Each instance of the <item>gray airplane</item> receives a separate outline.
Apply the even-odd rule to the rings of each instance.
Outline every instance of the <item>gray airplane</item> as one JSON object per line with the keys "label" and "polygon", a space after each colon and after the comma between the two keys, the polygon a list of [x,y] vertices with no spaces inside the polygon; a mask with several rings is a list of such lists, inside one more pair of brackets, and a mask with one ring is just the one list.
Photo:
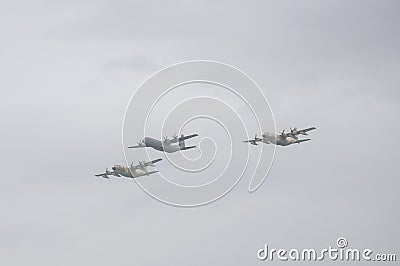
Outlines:
{"label": "gray airplane", "polygon": [[290,129],[290,133],[285,133],[284,129],[279,135],[273,134],[275,133],[266,132],[262,134],[262,138],[258,138],[256,134],[254,138],[255,139],[246,140],[242,142],[244,142],[249,143],[253,145],[258,145],[258,141],[267,144],[273,144],[283,146],[285,146],[293,144],[299,144],[299,143],[311,140],[312,139],[298,139],[298,135],[308,135],[307,132],[316,129],[315,127],[306,128],[306,129],[299,130],[298,131],[296,127],[294,129]]}
{"label": "gray airplane", "polygon": [[[165,137],[162,141],[149,137],[145,137],[144,140],[140,140],[136,146],[130,146],[127,148],[139,148],[150,147],[156,150],[171,153],[182,150],[186,150],[191,149],[197,147],[195,146],[185,146],[185,140],[198,136],[198,134],[193,134],[188,136],[184,136],[182,133],[181,137],[176,136],[178,135],[173,135],[172,140],[167,137]],[[177,143],[179,144],[174,144]]]}
{"label": "gray airplane", "polygon": [[133,165],[133,162],[130,166],[116,165],[112,166],[112,171],[108,171],[108,169],[106,169],[105,173],[97,174],[95,176],[109,179],[110,177],[108,176],[124,177],[131,178],[135,178],[143,176],[148,176],[151,174],[159,172],[157,171],[150,171],[150,173],[147,169],[148,166],[154,167],[154,163],[156,163],[162,160],[163,159],[158,159],[148,162],[143,161],[139,161],[138,165]]}

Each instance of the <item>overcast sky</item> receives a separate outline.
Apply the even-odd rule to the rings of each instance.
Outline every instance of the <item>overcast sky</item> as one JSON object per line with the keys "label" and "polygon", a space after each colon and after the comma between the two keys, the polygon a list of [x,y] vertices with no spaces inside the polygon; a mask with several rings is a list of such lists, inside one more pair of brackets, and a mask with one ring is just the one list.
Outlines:
{"label": "overcast sky", "polygon": [[[325,248],[334,244],[339,236],[347,238],[350,247],[400,254],[399,204],[399,152],[397,141],[399,131],[400,37],[399,1],[93,1],[44,1],[0,1],[0,103],[2,176],[0,183],[0,264],[5,265],[244,265],[261,265],[269,263],[257,260],[257,250],[268,244],[273,248]],[[274,164],[266,181],[256,193],[247,193],[249,179],[244,178],[230,194],[215,203],[198,208],[184,209],[165,205],[148,196],[130,179],[99,180],[93,174],[124,161],[121,138],[123,117],[130,97],[147,77],[168,65],[195,59],[207,59],[229,63],[251,76],[267,96],[275,117],[277,129],[316,126],[317,130],[309,134],[313,141],[286,147],[278,147]],[[339,262],[325,262],[334,266]]]}

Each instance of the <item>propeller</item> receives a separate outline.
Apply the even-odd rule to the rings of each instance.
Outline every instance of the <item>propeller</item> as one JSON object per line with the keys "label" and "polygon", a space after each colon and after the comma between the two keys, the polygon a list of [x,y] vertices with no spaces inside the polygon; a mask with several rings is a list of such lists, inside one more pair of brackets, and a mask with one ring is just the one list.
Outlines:
{"label": "propeller", "polygon": [[110,175],[113,173],[109,171],[108,168],[106,168],[105,175],[107,178],[109,174]]}
{"label": "propeller", "polygon": [[132,161],[130,166],[131,170],[137,169],[139,166],[134,164],[134,162]]}
{"label": "propeller", "polygon": [[133,161],[131,164],[131,168],[136,169],[140,168],[141,166],[140,162],[139,160],[137,165],[134,165]]}
{"label": "propeller", "polygon": [[164,137],[163,141],[165,142],[163,143],[169,144],[170,143],[170,139],[169,141],[168,136],[167,136],[165,137]]}
{"label": "propeller", "polygon": [[142,167],[146,167],[147,165],[145,161],[139,161],[139,165]]}

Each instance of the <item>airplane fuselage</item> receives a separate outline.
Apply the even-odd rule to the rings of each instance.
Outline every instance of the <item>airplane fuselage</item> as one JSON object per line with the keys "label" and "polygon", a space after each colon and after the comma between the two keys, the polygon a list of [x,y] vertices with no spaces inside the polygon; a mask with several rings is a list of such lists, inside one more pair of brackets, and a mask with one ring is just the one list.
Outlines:
{"label": "airplane fuselage", "polygon": [[151,147],[157,150],[166,152],[168,153],[172,153],[181,150],[181,148],[179,144],[171,144],[167,142],[163,142],[159,140],[149,137],[145,137],[144,140],[144,145],[147,147]]}
{"label": "airplane fuselage", "polygon": [[262,136],[262,142],[268,144],[273,144],[282,146],[286,146],[291,144],[298,143],[298,138],[295,134],[294,136],[290,135],[283,136],[281,135],[277,135],[273,133],[265,132]]}
{"label": "airplane fuselage", "polygon": [[[134,178],[142,176],[147,175],[147,167],[142,167],[140,168],[123,166],[119,165],[115,165],[112,169],[115,173],[125,177],[132,178]],[[133,173],[133,177],[132,175]]]}

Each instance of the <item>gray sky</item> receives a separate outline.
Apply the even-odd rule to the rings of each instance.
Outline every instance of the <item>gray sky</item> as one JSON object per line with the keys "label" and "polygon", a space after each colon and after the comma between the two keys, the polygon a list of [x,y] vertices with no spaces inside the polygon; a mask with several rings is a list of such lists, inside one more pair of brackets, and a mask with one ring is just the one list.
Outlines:
{"label": "gray sky", "polygon": [[[398,173],[400,154],[396,142],[399,125],[400,43],[398,1],[170,1],[47,1],[1,1],[0,6],[0,88],[1,149],[2,175],[0,183],[0,261],[5,265],[200,265],[260,265],[268,263],[259,261],[255,252],[266,243],[275,248],[325,248],[344,235],[351,247],[400,254]],[[250,75],[266,94],[273,110],[278,130],[292,126],[317,126],[311,141],[301,145],[278,148],[275,161],[268,179],[256,193],[247,193],[248,179],[244,179],[228,196],[208,206],[192,209],[175,208],[157,202],[143,192],[134,182],[125,179],[99,180],[92,175],[124,160],[121,139],[123,116],[130,97],[143,80],[156,71],[171,64],[194,59],[208,59],[229,63]]]}

